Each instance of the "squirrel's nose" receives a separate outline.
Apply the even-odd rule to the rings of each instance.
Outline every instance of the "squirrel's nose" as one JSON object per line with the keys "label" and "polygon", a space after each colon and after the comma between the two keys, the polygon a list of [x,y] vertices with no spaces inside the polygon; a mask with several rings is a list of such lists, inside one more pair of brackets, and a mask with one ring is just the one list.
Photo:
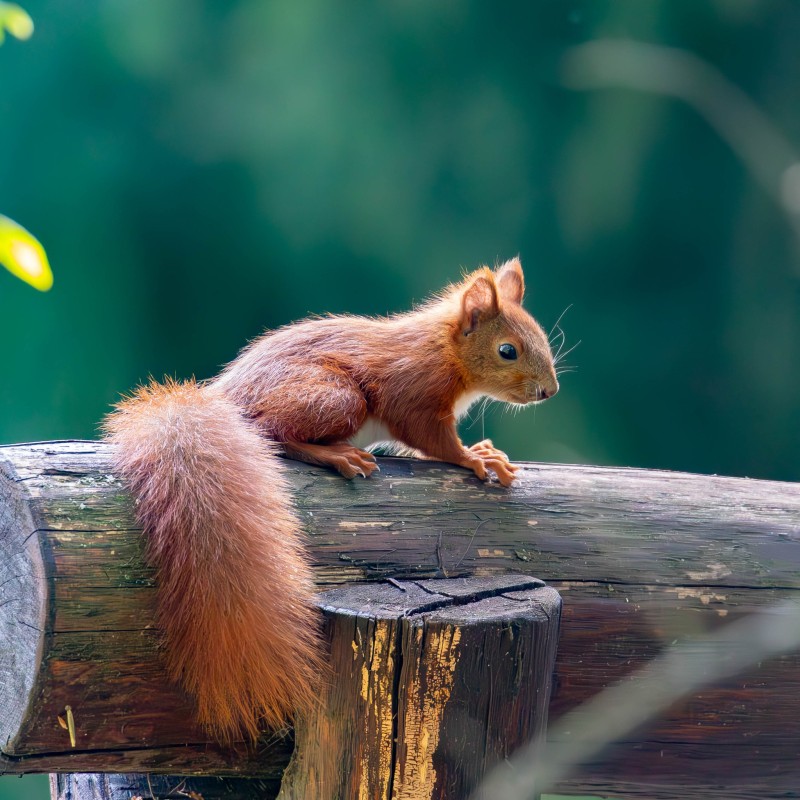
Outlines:
{"label": "squirrel's nose", "polygon": [[557,393],[559,389],[559,384],[555,380],[551,386],[540,386],[539,391],[539,395],[542,400],[548,399],[552,397]]}

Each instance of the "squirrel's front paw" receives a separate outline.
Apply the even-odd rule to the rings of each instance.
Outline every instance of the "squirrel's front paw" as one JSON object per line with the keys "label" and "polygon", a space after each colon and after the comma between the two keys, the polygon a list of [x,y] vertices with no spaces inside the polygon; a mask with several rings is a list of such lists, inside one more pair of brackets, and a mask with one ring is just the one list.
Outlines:
{"label": "squirrel's front paw", "polygon": [[492,441],[489,439],[485,439],[473,445],[469,449],[470,451],[482,457],[489,457],[500,458],[506,461],[511,467],[508,457],[506,453],[494,447]]}
{"label": "squirrel's front paw", "polygon": [[467,449],[471,456],[469,466],[479,478],[485,480],[487,476],[487,469],[492,470],[497,476],[500,483],[507,487],[513,483],[518,467],[512,464],[505,453],[495,448],[488,438]]}

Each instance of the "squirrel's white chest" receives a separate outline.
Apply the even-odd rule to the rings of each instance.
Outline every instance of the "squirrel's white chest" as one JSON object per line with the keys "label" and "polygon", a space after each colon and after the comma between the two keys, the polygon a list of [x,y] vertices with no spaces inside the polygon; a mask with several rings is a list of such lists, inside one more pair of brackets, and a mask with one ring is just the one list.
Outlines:
{"label": "squirrel's white chest", "polygon": [[477,391],[472,392],[468,392],[459,397],[454,406],[454,415],[458,421],[467,414],[472,405],[484,396],[481,392]]}
{"label": "squirrel's white chest", "polygon": [[389,443],[397,441],[391,434],[385,424],[375,417],[369,415],[361,427],[349,440],[350,444],[361,449],[367,449],[371,446],[381,443]]}

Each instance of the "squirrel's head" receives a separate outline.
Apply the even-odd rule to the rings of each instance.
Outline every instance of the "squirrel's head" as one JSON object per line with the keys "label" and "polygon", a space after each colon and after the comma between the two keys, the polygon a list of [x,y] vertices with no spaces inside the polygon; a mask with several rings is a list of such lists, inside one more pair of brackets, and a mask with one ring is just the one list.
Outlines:
{"label": "squirrel's head", "polygon": [[460,325],[456,345],[473,388],[500,401],[516,404],[536,403],[552,397],[559,389],[549,341],[543,329],[521,306],[524,293],[524,278],[519,258],[514,258],[493,271],[485,267],[471,273],[460,286]]}

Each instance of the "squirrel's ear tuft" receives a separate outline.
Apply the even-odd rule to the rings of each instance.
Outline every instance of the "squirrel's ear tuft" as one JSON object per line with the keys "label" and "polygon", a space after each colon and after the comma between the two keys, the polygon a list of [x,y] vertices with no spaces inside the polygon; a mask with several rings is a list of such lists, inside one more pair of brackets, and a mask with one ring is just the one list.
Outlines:
{"label": "squirrel's ear tuft", "polygon": [[495,273],[495,280],[500,297],[504,300],[513,303],[520,304],[523,298],[525,289],[524,278],[520,260],[517,257],[506,262],[498,268]]}
{"label": "squirrel's ear tuft", "polygon": [[462,296],[462,306],[461,329],[464,336],[472,333],[480,323],[493,319],[499,312],[497,293],[490,272],[486,269],[486,273],[489,277],[482,275],[474,279],[465,290]]}

